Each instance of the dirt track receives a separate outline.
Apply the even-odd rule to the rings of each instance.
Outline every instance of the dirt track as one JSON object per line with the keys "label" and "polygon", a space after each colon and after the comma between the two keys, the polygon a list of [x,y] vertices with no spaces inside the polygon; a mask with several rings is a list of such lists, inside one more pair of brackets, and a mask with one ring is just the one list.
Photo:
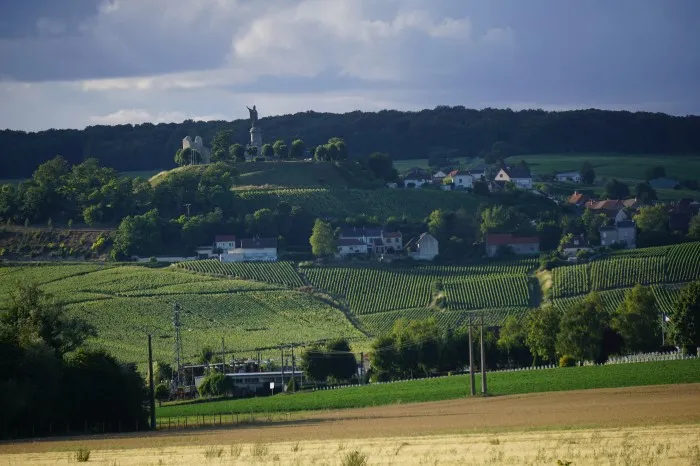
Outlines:
{"label": "dirt track", "polygon": [[84,446],[94,449],[111,449],[176,446],[181,445],[206,445],[256,442],[376,438],[381,437],[405,437],[480,432],[494,432],[552,428],[649,426],[700,422],[700,384],[673,385],[544,393],[476,399],[463,399],[438,402],[312,413],[287,422],[216,429],[162,432],[156,433],[12,443],[0,443],[0,453],[22,453],[72,449]]}

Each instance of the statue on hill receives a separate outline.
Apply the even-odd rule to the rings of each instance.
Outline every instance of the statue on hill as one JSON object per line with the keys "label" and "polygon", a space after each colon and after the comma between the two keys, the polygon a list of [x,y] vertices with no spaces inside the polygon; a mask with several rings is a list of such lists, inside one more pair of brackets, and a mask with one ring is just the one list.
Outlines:
{"label": "statue on hill", "polygon": [[249,110],[251,123],[251,128],[255,127],[258,120],[258,113],[256,109],[256,108],[255,104],[252,109],[246,106],[247,109]]}

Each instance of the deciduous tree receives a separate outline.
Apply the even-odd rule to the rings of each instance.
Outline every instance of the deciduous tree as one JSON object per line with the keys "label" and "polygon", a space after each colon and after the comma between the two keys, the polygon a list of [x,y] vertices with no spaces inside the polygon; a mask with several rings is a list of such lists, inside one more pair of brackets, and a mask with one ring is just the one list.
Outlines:
{"label": "deciduous tree", "polygon": [[700,280],[684,286],[681,290],[677,298],[670,316],[670,321],[675,342],[681,347],[690,352],[695,352],[700,345]]}
{"label": "deciduous tree", "polygon": [[649,352],[659,348],[661,341],[661,316],[656,305],[656,299],[651,289],[637,284],[635,287],[625,293],[624,301],[618,306],[612,319],[611,327],[622,337],[625,350],[629,353],[638,352]]}
{"label": "deciduous tree", "polygon": [[311,236],[309,241],[312,247],[312,253],[318,257],[329,256],[336,253],[336,242],[333,231],[330,225],[322,220],[317,219],[313,227]]}

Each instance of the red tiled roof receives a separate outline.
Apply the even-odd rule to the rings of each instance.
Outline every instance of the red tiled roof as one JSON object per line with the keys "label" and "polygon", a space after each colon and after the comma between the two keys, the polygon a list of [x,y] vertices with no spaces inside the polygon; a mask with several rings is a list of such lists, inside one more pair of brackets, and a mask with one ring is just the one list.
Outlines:
{"label": "red tiled roof", "polygon": [[402,237],[402,236],[401,232],[397,231],[398,232],[387,232],[383,233],[383,236],[389,238],[398,238]]}
{"label": "red tiled roof", "polygon": [[588,200],[588,196],[582,193],[576,192],[573,193],[567,201],[571,204],[577,204],[582,202],[586,202]]}
{"label": "red tiled roof", "polygon": [[232,242],[236,240],[236,236],[234,235],[216,235],[215,238],[215,242]]}
{"label": "red tiled roof", "polygon": [[452,177],[456,176],[459,172],[459,170],[455,170],[451,171],[448,175],[448,177]]}
{"label": "red tiled roof", "polygon": [[488,234],[486,238],[486,245],[501,245],[522,244],[526,244],[539,243],[539,238],[535,236],[536,237],[524,237],[514,236],[510,234]]}

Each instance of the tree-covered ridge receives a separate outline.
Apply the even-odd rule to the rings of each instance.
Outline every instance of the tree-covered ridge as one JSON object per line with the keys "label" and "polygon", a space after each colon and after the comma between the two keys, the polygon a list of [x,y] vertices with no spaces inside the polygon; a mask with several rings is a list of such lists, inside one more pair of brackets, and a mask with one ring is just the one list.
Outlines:
{"label": "tree-covered ridge", "polygon": [[[677,117],[658,113],[588,110],[553,112],[538,110],[519,111],[492,109],[476,110],[442,106],[434,109],[411,112],[388,110],[377,112],[354,112],[339,114],[308,112],[264,118],[259,121],[265,141],[283,140],[289,146],[297,139],[303,139],[310,153],[315,153],[316,147],[335,137],[341,137],[350,150],[350,157],[365,156],[375,151],[387,152],[397,159],[424,158],[432,154],[454,154],[473,157],[484,151],[491,151],[496,143],[518,153],[586,152],[657,153],[700,153],[700,116]],[[40,164],[60,153],[73,165],[92,157],[98,158],[102,164],[120,170],[148,170],[175,167],[173,155],[179,149],[185,136],[201,136],[206,144],[211,144],[217,132],[224,129],[232,130],[231,141],[245,145],[249,142],[248,120],[197,122],[189,120],[180,123],[173,123],[107,126],[91,126],[81,130],[50,130],[34,133],[8,130],[0,131],[0,143],[5,149],[0,157],[0,172],[5,178],[27,177]]]}

